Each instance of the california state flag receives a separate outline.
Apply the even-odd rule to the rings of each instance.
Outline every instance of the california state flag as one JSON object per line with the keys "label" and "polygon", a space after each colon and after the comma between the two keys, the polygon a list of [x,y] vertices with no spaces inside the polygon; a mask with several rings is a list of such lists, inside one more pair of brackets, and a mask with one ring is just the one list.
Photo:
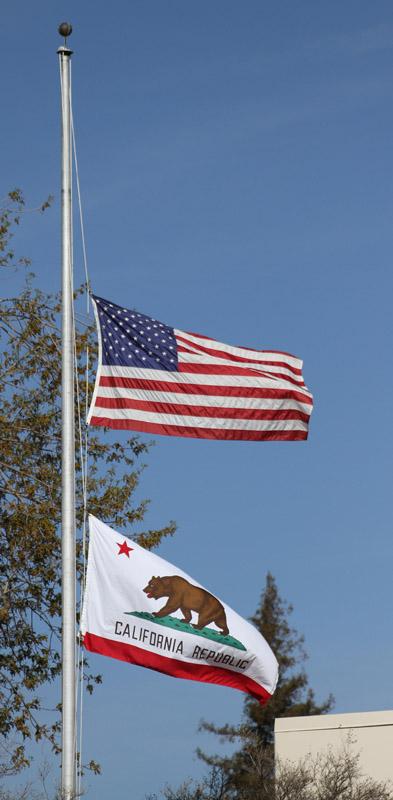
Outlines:
{"label": "california state flag", "polygon": [[86,587],[81,622],[84,645],[87,650],[162,672],[175,677],[220,684],[241,690],[251,695],[264,704],[274,692],[278,676],[277,661],[269,646],[257,629],[181,570],[101,522],[93,516],[89,517],[90,537]]}

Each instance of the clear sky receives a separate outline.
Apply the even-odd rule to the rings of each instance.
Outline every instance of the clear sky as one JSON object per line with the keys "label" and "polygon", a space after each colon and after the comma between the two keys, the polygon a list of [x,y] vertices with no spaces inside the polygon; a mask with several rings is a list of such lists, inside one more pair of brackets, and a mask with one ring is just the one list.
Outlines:
{"label": "clear sky", "polygon": [[[152,527],[174,517],[180,526],[176,536],[159,551],[248,617],[255,611],[267,569],[275,575],[282,595],[294,604],[293,624],[305,635],[310,683],[320,701],[333,691],[337,712],[391,708],[392,404],[392,110],[393,10],[391,2],[298,2],[157,0],[23,3],[6,5],[2,14],[2,195],[15,186],[23,187],[30,207],[54,193],[55,206],[42,217],[28,216],[14,245],[32,258],[39,285],[52,290],[59,287],[59,135],[58,22],[72,21],[74,110],[89,265],[94,290],[102,296],[136,308],[171,325],[246,346],[289,351],[304,358],[304,378],[316,398],[308,443],[213,442],[161,437],[157,440],[140,491],[153,499],[147,523]],[[177,680],[97,656],[91,661],[105,683],[85,704],[85,756],[102,762],[103,776],[86,780],[87,798],[137,798],[202,770],[193,753],[197,745],[213,749],[219,745],[197,733],[199,719],[235,723],[241,719],[243,698],[234,690]],[[11,293],[17,278],[2,277],[3,294]],[[77,242],[76,281],[83,279],[80,247]]]}

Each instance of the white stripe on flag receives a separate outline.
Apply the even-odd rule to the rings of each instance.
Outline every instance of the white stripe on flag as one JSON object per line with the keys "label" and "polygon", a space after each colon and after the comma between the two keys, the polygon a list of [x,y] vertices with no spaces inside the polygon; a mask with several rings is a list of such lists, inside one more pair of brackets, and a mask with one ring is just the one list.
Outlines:
{"label": "white stripe on flag", "polygon": [[298,387],[291,382],[283,379],[270,379],[264,376],[248,376],[212,374],[198,374],[182,372],[172,372],[164,370],[133,367],[112,366],[102,365],[101,370],[101,376],[112,377],[121,377],[126,378],[201,385],[245,387],[255,388],[288,389],[300,392],[311,399],[312,395],[304,386]]}
{"label": "white stripe on flag", "polygon": [[204,338],[176,329],[174,331],[176,337],[181,337],[189,342],[211,350],[220,350],[229,354],[246,358],[259,360],[263,359],[275,362],[282,362],[290,365],[297,369],[301,370],[303,365],[303,361],[296,357],[286,353],[260,350],[249,349],[233,346],[211,339]]}
{"label": "white stripe on flag", "polygon": [[297,400],[285,399],[252,398],[199,394],[187,394],[176,392],[169,392],[119,387],[108,387],[100,386],[97,397],[132,399],[151,402],[202,406],[224,408],[245,408],[265,410],[299,410],[309,415],[311,408],[309,404],[302,403]]}
{"label": "white stripe on flag", "polygon": [[303,385],[302,377],[295,374],[283,366],[275,366],[262,364],[258,364],[251,362],[233,362],[214,356],[203,354],[191,353],[179,352],[178,357],[179,363],[201,364],[201,366],[210,365],[230,366],[243,369],[252,369],[263,374],[270,373],[279,374],[280,376],[287,375],[291,380]]}
{"label": "white stripe on flag", "polygon": [[307,423],[297,420],[267,420],[229,419],[187,416],[172,414],[150,412],[133,409],[125,409],[101,408],[97,406],[94,410],[94,417],[101,417],[111,419],[124,419],[144,421],[157,424],[168,425],[185,426],[199,428],[219,428],[231,430],[273,430],[278,431],[307,430]]}

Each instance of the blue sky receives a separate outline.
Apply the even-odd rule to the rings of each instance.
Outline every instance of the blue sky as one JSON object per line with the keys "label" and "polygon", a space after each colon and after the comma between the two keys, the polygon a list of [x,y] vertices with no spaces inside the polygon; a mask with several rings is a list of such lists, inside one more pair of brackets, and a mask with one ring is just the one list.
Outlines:
{"label": "blue sky", "polygon": [[[55,206],[43,216],[27,215],[16,241],[17,250],[32,257],[38,284],[50,290],[59,287],[59,133],[58,24],[63,18],[73,22],[73,98],[89,267],[94,290],[100,295],[134,307],[169,324],[244,346],[287,350],[303,358],[305,380],[316,398],[308,443],[255,443],[157,439],[140,491],[152,499],[149,527],[175,517],[180,527],[175,538],[163,544],[159,554],[180,566],[247,617],[255,611],[267,569],[275,575],[281,594],[294,604],[293,624],[305,635],[310,683],[320,700],[333,691],[337,712],[386,709],[391,705],[391,572],[392,376],[391,372],[392,220],[392,113],[393,9],[389,2],[265,3],[260,0],[201,2],[66,3],[10,4],[3,12],[2,193],[20,185],[32,208],[52,192]],[[194,754],[197,744],[214,750],[219,744],[196,733],[199,719],[236,723],[242,717],[242,695],[229,689],[180,681],[96,656],[93,666],[104,675],[104,684],[85,704],[85,755],[102,763],[103,776],[86,780],[87,797],[142,797],[147,793],[201,771]],[[83,280],[80,241],[76,238],[76,281]],[[20,279],[2,276],[2,293],[9,294]]]}

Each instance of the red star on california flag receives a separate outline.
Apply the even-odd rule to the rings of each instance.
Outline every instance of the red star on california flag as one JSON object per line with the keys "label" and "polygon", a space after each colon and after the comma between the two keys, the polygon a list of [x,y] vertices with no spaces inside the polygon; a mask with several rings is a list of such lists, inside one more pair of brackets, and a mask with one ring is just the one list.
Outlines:
{"label": "red star on california flag", "polygon": [[129,553],[134,549],[130,547],[129,547],[126,540],[122,543],[117,543],[119,550],[118,555],[123,554],[125,554],[129,559]]}

